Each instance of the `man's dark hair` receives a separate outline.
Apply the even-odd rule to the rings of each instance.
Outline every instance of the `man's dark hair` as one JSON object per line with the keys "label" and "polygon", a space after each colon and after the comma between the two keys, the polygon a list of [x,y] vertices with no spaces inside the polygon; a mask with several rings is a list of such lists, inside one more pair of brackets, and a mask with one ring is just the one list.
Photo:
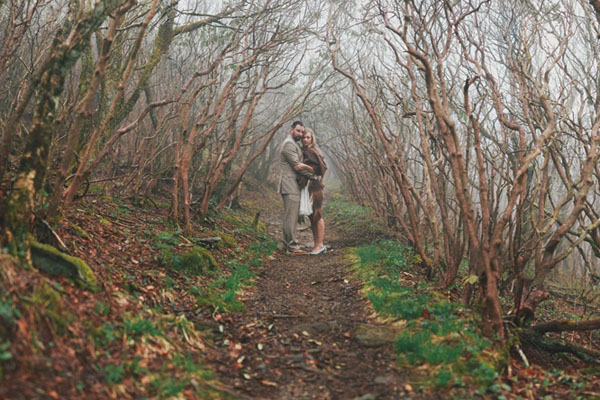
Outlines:
{"label": "man's dark hair", "polygon": [[297,126],[299,125],[303,127],[304,127],[304,125],[302,121],[298,120],[293,122],[291,128],[293,129]]}

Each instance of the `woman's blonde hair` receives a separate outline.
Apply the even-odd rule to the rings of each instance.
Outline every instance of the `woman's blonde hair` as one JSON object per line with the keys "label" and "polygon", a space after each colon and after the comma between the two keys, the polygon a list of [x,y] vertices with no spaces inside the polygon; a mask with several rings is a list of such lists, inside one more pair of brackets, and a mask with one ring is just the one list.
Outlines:
{"label": "woman's blonde hair", "polygon": [[304,134],[309,133],[310,133],[312,139],[311,146],[316,146],[316,139],[313,130],[309,128],[305,128]]}

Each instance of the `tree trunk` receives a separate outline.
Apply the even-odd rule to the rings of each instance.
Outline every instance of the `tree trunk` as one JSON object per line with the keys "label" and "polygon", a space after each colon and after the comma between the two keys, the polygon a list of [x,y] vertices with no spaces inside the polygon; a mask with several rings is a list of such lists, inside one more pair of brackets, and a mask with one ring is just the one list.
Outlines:
{"label": "tree trunk", "polygon": [[59,208],[66,180],[68,176],[80,133],[92,114],[92,110],[93,100],[105,75],[111,48],[114,40],[117,29],[120,24],[121,18],[128,8],[123,7],[117,15],[111,21],[106,35],[102,43],[101,52],[95,67],[89,87],[81,100],[75,107],[74,119],[67,134],[67,140],[62,157],[49,202],[48,213],[47,217],[51,217],[55,216]]}
{"label": "tree trunk", "polygon": [[13,192],[0,206],[0,225],[4,227],[1,243],[8,244],[11,251],[16,256],[21,249],[29,261],[29,245],[27,237],[33,217],[35,194],[40,190],[45,177],[52,134],[55,126],[56,107],[63,89],[66,76],[79,57],[93,32],[99,28],[108,14],[127,3],[123,0],[107,1],[98,2],[93,9],[74,22],[69,20],[56,35],[40,80],[38,99],[35,110],[31,129],[26,141],[24,153],[18,170]]}

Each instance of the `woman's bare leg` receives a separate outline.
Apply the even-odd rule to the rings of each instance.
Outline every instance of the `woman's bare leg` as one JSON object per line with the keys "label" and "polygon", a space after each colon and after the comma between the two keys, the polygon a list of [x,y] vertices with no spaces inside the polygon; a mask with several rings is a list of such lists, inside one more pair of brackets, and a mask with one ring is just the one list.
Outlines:
{"label": "woman's bare leg", "polygon": [[319,220],[315,222],[314,215],[311,215],[310,218],[314,241],[312,252],[316,252],[320,251],[323,247],[324,233],[324,222],[323,218],[319,218]]}
{"label": "woman's bare leg", "polygon": [[324,245],[323,243],[324,239],[324,233],[325,227],[323,218],[320,218],[316,225],[316,233],[315,246],[314,246],[317,251],[321,249]]}
{"label": "woman's bare leg", "polygon": [[309,215],[309,219],[311,224],[311,229],[313,237],[313,251],[316,247],[317,241],[317,225],[315,220],[314,219],[314,214]]}

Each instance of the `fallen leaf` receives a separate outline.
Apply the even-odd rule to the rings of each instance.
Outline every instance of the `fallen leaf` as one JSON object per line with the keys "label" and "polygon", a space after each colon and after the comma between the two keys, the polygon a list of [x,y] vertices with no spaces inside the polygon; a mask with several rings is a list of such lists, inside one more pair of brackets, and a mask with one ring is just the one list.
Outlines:
{"label": "fallen leaf", "polygon": [[75,357],[76,353],[74,349],[70,347],[66,346],[65,347],[66,353],[71,357]]}

